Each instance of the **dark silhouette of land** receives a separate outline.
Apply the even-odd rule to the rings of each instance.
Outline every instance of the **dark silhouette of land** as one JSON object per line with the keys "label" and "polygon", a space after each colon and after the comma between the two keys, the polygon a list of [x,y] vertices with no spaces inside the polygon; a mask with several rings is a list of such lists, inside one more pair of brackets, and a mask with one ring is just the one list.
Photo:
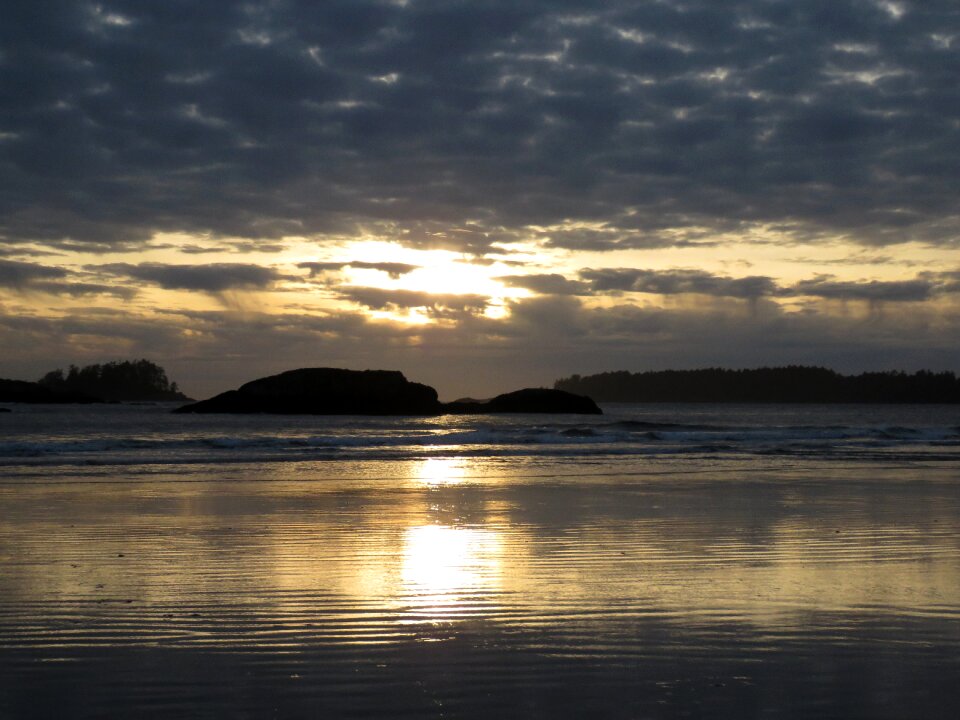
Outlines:
{"label": "dark silhouette of land", "polygon": [[40,379],[38,384],[54,392],[79,394],[107,401],[185,401],[191,399],[180,392],[176,382],[170,382],[163,368],[145,359],[133,361],[121,361],[89,365],[81,368],[71,365],[66,373],[60,369],[49,372]]}
{"label": "dark silhouette of land", "polygon": [[439,403],[436,391],[428,386],[407,381],[401,372],[376,370],[357,371],[329,368],[314,369],[298,369],[248,382],[236,390],[231,390],[209,399],[179,408],[173,412],[184,413],[234,413],[424,415],[436,414]]}
{"label": "dark silhouette of land", "polygon": [[369,370],[361,371],[333,368],[305,368],[293,370],[247,383],[239,388],[200,402],[178,408],[176,413],[251,413],[341,415],[422,415],[508,413],[584,413],[597,414],[602,412],[591,399],[555,389],[533,388],[500,395],[488,401],[467,400],[450,403],[440,403],[435,388],[408,381],[400,371]]}
{"label": "dark silhouette of land", "polygon": [[90,365],[81,368],[71,365],[66,373],[61,369],[48,372],[37,382],[0,379],[0,402],[9,402],[39,404],[72,403],[186,401],[191,399],[179,391],[177,384],[169,381],[163,368],[145,359],[133,361],[121,361]]}
{"label": "dark silhouette of land", "polygon": [[0,379],[0,402],[40,404],[75,403],[92,403],[103,402],[99,399],[82,393],[65,390],[56,390],[33,382],[5,379]]}
{"label": "dark silhouette of land", "polygon": [[585,376],[575,375],[555,381],[554,388],[589,396],[600,402],[728,402],[751,403],[960,403],[960,380],[951,372],[920,371],[912,374],[897,371],[863,373],[859,375],[843,375],[822,367],[789,366],[783,367],[733,370],[716,368],[692,370],[673,370],[630,373],[626,371],[608,372]]}
{"label": "dark silhouette of land", "polygon": [[529,388],[499,395],[487,401],[466,399],[444,404],[444,412],[452,414],[557,413],[602,414],[601,410],[591,398],[555,389]]}

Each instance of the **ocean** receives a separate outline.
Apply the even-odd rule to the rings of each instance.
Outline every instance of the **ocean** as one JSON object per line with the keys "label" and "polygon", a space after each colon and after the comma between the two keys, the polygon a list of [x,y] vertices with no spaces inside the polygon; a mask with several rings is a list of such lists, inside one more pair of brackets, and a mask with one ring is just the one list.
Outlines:
{"label": "ocean", "polygon": [[265,717],[954,718],[960,698],[960,406],[688,405],[603,405],[603,416],[450,416],[422,418],[173,415],[166,404],[19,407],[0,415],[0,718]]}

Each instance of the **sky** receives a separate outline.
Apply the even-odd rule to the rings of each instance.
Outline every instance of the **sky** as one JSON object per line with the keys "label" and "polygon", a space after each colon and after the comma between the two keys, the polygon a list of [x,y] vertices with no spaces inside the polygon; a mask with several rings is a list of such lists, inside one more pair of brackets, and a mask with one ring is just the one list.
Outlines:
{"label": "sky", "polygon": [[205,397],[266,374],[308,366],[398,369],[449,399],[551,384],[557,377],[614,370],[814,364],[846,372],[897,369],[960,370],[960,4],[953,0],[323,0],[190,1],[186,0],[51,0],[7,4],[0,30],[0,376],[34,380],[53,367],[145,357],[161,364],[189,395]]}

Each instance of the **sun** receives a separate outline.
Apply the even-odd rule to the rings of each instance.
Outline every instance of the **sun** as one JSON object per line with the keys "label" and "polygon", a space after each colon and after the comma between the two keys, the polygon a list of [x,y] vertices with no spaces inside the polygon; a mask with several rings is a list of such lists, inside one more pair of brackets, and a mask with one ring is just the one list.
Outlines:
{"label": "sun", "polygon": [[[343,262],[336,284],[352,288],[372,288],[382,291],[395,291],[409,303],[411,293],[423,294],[424,305],[417,307],[401,306],[366,310],[369,317],[413,324],[428,324],[436,321],[429,311],[431,304],[430,295],[448,301],[459,296],[469,296],[481,299],[483,316],[494,319],[504,317],[509,301],[530,296],[528,289],[509,287],[497,278],[511,273],[512,268],[500,261],[480,261],[468,255],[447,250],[409,248],[383,241],[359,241],[342,246],[337,255],[324,261],[334,264]],[[396,266],[403,266],[404,270],[397,272]]]}
{"label": "sun", "polygon": [[474,265],[448,257],[429,258],[431,263],[412,272],[404,278],[403,282],[408,288],[435,294],[452,294],[485,295],[489,297],[503,297],[512,291],[493,278],[489,267]]}

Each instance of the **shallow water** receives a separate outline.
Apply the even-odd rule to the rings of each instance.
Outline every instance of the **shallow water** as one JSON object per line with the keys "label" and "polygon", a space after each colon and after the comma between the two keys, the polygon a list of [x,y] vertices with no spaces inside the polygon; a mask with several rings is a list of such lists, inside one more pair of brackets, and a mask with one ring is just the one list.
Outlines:
{"label": "shallow water", "polygon": [[[539,454],[513,439],[538,429],[555,436],[571,427],[603,433],[611,423],[668,423],[650,407],[619,411],[591,425],[568,419],[486,419],[485,432],[510,439],[470,453],[450,442],[435,451],[413,444],[342,443],[378,454],[306,459],[287,438],[399,434],[474,432],[477,426],[444,428],[441,421],[347,421],[341,426],[314,419],[230,419],[229,433],[214,424],[171,425],[165,412],[121,408],[88,409],[84,425],[27,414],[8,427],[7,442],[58,445],[48,455],[7,453],[0,489],[0,717],[623,717],[720,717],[953,718],[960,694],[960,470],[949,437],[951,410],[883,417],[878,409],[794,409],[726,410],[721,432],[763,433],[725,450],[703,449],[702,439],[627,439],[588,445],[597,452],[579,455],[547,442]],[[770,450],[840,426],[855,429],[823,452]],[[234,457],[202,456],[188,441],[215,435],[239,440]],[[683,428],[720,426],[716,408],[688,408],[674,417]],[[861,439],[893,426],[900,436],[865,452]],[[75,443],[95,438],[111,449],[77,451]],[[273,437],[267,458],[247,441]],[[141,440],[150,437],[166,449],[144,451]],[[678,453],[682,441],[699,450]]]}

